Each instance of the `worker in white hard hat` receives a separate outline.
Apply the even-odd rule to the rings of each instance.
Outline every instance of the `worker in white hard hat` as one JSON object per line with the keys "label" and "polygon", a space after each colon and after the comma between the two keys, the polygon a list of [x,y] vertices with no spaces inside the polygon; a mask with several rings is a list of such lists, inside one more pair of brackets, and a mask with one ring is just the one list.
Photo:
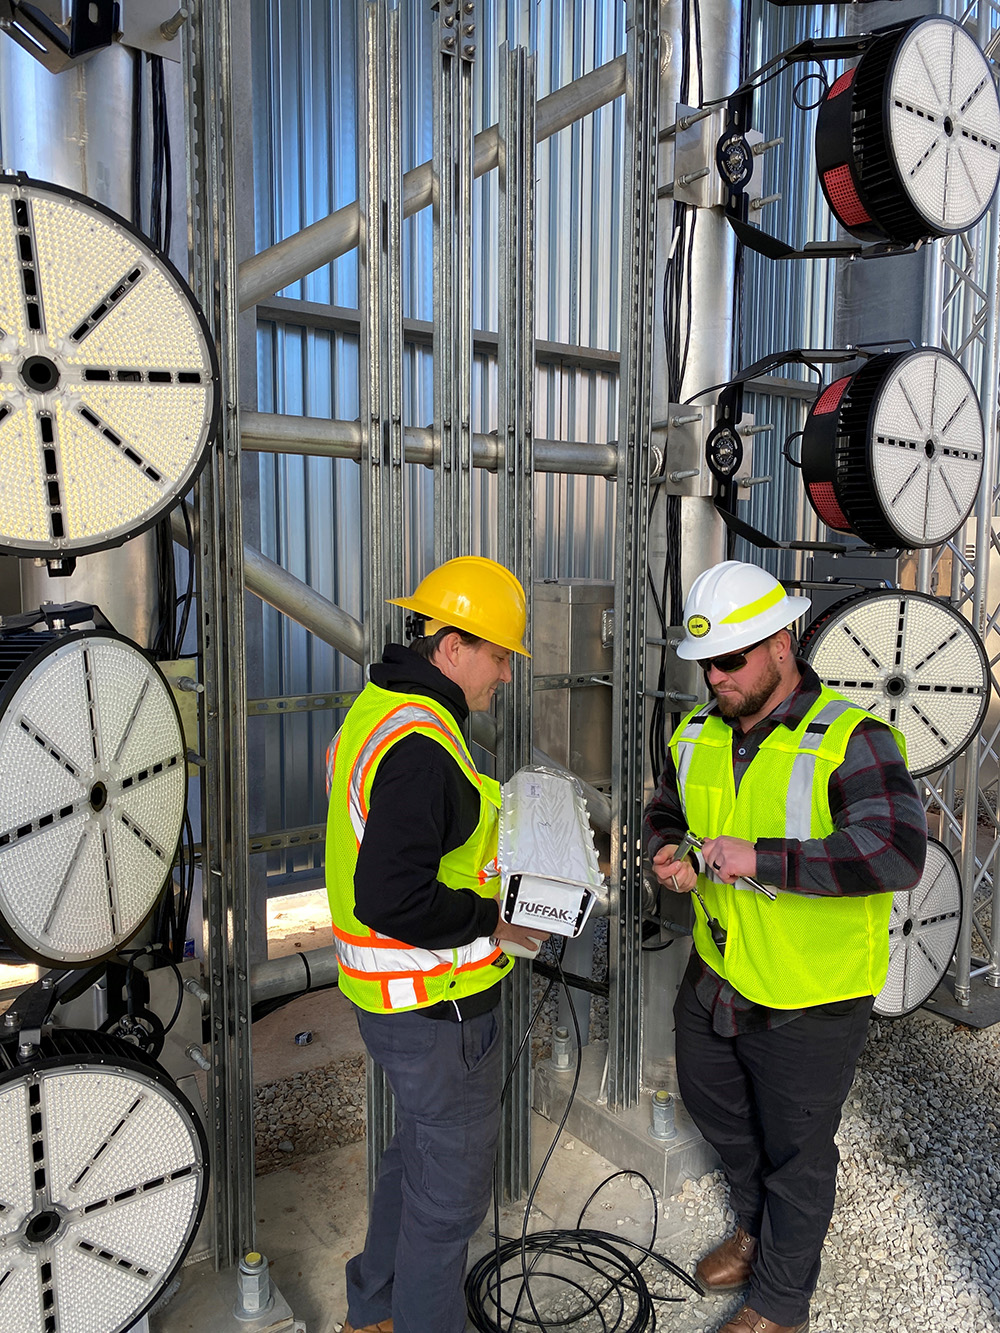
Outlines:
{"label": "worker in white hard hat", "polygon": [[514,964],[502,947],[507,941],[535,951],[548,932],[510,925],[500,916],[496,864],[500,785],[477,771],[462,729],[471,711],[487,709],[498,687],[511,680],[511,653],[525,655],[525,592],[514,574],[490,559],[466,555],[449,561],[427,574],[410,597],[396,601],[409,612],[410,646],[389,643],[330,748],[326,872],[341,990],[355,1007],[361,1034],[371,1058],[383,1069],[394,1094],[396,1131],[380,1162],[364,1249],[347,1263],[347,1333],[462,1333],[466,1326],[464,1287],[468,1243],[488,1209],[499,1124],[501,1083],[500,982]]}
{"label": "worker in white hard hat", "polygon": [[[834,1138],[873,1005],[888,973],[888,922],[894,891],[910,889],[920,879],[927,845],[923,806],[907,769],[902,734],[821,684],[806,662],[796,658],[792,627],[811,602],[788,594],[773,576],[754,565],[728,560],[700,574],[689,591],[679,657],[699,662],[711,699],[685,716],[671,738],[667,763],[645,815],[644,842],[656,878],[665,890],[693,894],[693,949],[675,1004],[677,1068],[681,1098],[703,1136],[718,1150],[728,1181],[737,1230],[697,1263],[696,1277],[708,1293],[747,1289],[742,1309],[722,1325],[719,1333],[804,1333],[833,1205],[838,1156]],[[701,844],[689,857],[679,846],[688,832]]]}

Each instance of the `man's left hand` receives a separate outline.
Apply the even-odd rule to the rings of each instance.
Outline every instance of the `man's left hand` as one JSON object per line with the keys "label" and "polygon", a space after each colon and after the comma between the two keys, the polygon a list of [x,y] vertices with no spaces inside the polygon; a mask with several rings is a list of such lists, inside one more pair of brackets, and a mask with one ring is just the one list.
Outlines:
{"label": "man's left hand", "polygon": [[743,876],[756,877],[757,866],[755,845],[750,841],[730,836],[723,836],[705,840],[701,849],[710,874],[720,882],[731,883]]}

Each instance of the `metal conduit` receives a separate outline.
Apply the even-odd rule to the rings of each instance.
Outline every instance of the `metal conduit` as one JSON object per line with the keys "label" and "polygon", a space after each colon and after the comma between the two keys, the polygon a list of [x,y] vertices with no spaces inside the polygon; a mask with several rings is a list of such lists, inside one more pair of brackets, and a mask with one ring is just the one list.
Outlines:
{"label": "metal conduit", "polygon": [[[358,246],[361,211],[356,200],[240,264],[239,269],[239,309],[246,310],[309,273]],[[625,93],[625,56],[621,56],[540,100],[537,107],[536,134],[540,142]],[[403,175],[403,216],[409,217],[432,204],[433,172],[429,161]],[[476,135],[474,142],[474,175],[478,178],[497,167],[499,160],[499,129],[494,125]]]}
{"label": "metal conduit", "polygon": [[[244,450],[332,457],[360,460],[362,449],[361,422],[245,411],[241,415],[241,443]],[[615,443],[585,443],[535,439],[534,444],[534,470],[559,474],[614,476],[617,464],[617,447]],[[408,427],[404,430],[405,462],[433,466],[435,459],[434,435],[430,428]],[[472,436],[473,466],[496,472],[500,458],[500,442],[496,435],[476,434]]]}

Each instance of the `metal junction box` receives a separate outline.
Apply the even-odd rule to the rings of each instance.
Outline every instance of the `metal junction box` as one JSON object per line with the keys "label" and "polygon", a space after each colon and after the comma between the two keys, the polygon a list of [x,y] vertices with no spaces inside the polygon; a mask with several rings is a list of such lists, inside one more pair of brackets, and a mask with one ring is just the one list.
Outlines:
{"label": "metal junction box", "polygon": [[594,786],[609,791],[611,780],[612,693],[612,655],[614,582],[581,579],[535,582],[533,607],[534,745]]}

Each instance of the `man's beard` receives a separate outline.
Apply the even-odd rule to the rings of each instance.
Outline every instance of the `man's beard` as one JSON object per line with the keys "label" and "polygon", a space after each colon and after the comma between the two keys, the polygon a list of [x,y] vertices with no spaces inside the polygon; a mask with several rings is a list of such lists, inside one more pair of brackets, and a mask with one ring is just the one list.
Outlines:
{"label": "man's beard", "polygon": [[776,665],[771,660],[766,674],[759,685],[750,693],[739,696],[730,694],[716,695],[717,705],[721,715],[728,718],[741,718],[754,715],[762,709],[780,683],[781,677]]}

